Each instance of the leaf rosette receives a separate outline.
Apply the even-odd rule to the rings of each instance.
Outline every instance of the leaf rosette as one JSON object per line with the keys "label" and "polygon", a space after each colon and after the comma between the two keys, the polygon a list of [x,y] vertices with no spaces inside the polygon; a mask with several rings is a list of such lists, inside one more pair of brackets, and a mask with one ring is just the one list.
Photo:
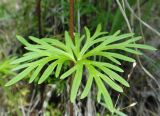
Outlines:
{"label": "leaf rosette", "polygon": [[[71,93],[70,98],[71,102],[75,102],[75,101],[79,87],[80,87],[83,76],[84,70],[87,70],[87,75],[89,76],[85,77],[87,81],[83,91],[80,97],[82,99],[86,97],[90,91],[94,80],[98,88],[97,99],[99,103],[102,98],[109,109],[112,113],[114,111],[114,107],[109,93],[106,88],[106,84],[110,86],[113,89],[119,92],[124,92],[120,84],[125,85],[123,86],[129,87],[128,82],[122,77],[118,73],[124,70],[120,68],[121,60],[131,62],[136,62],[133,58],[127,56],[121,53],[117,52],[117,50],[138,55],[141,55],[141,52],[137,50],[137,48],[151,50],[157,50],[151,46],[140,44],[134,43],[142,38],[140,37],[134,37],[134,33],[120,34],[120,31],[115,32],[113,35],[110,35],[106,32],[101,32],[101,25],[98,25],[95,33],[91,36],[89,29],[85,26],[85,33],[87,34],[80,36],[77,32],[73,41],[66,30],[64,36],[65,42],[61,42],[55,38],[54,39],[50,38],[45,38],[39,39],[35,37],[31,36],[28,38],[34,42],[34,44],[31,44],[22,37],[17,35],[17,38],[21,43],[25,45],[25,48],[28,52],[21,57],[13,61],[12,64],[18,64],[18,66],[14,69],[15,71],[20,70],[20,73],[8,82],[5,86],[9,86],[16,83],[24,78],[29,74],[31,75],[29,81],[29,83],[33,82],[35,79],[39,78],[38,83],[39,84],[43,83],[46,79],[48,79],[50,75],[54,72],[55,76],[61,79],[65,79],[71,75],[73,75],[73,81],[71,89]],[[61,74],[64,64],[68,62],[68,61],[74,64],[70,69]],[[105,58],[107,62],[96,60],[92,60],[97,57]],[[41,75],[40,74],[41,70],[45,67],[45,69]]]}

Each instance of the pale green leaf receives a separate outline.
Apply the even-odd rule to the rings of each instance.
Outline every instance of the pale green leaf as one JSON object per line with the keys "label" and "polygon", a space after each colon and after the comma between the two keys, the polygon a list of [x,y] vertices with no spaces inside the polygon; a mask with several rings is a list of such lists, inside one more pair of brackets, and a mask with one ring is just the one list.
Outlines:
{"label": "pale green leaf", "polygon": [[24,70],[21,72],[16,76],[8,82],[7,82],[5,86],[9,86],[14,84],[21,80],[29,74],[35,67],[36,66],[31,66],[33,67],[29,67]]}
{"label": "pale green leaf", "polygon": [[97,94],[97,102],[100,103],[101,99],[102,91],[101,93],[100,87]]}
{"label": "pale green leaf", "polygon": [[87,41],[90,41],[91,39],[91,37],[89,29],[86,27],[84,27],[86,34]]}
{"label": "pale green leaf", "polygon": [[144,49],[151,50],[157,50],[153,47],[148,45],[138,44],[127,44],[127,47],[131,47]]}
{"label": "pale green leaf", "polygon": [[93,84],[93,75],[91,74],[89,74],[89,77],[88,77],[86,85],[81,95],[81,99],[85,98],[91,90],[92,82]]}
{"label": "pale green leaf", "polygon": [[123,50],[130,53],[139,55],[143,55],[142,54],[140,51],[127,48],[123,48],[125,49],[121,49]]}
{"label": "pale green leaf", "polygon": [[43,38],[43,42],[44,41],[51,44],[52,45],[60,48],[64,50],[66,50],[67,49],[64,43],[60,42],[59,40],[47,38]]}
{"label": "pale green leaf", "polygon": [[119,65],[121,65],[121,63],[116,59],[112,56],[107,54],[106,52],[98,52],[93,55],[97,55],[102,56],[107,58],[113,62]]}
{"label": "pale green leaf", "polygon": [[23,64],[19,65],[12,69],[12,71],[16,71],[22,69],[23,69],[29,66],[29,63],[25,63],[27,64]]}
{"label": "pale green leaf", "polygon": [[41,84],[43,82],[49,77],[56,66],[57,64],[56,60],[55,62],[51,63],[44,72],[40,78],[38,82],[38,84]]}
{"label": "pale green leaf", "polygon": [[[53,59],[50,58],[44,58],[38,61],[40,63],[36,63],[38,64],[38,66],[31,76],[29,82],[30,83],[32,83],[38,75],[39,73],[40,75],[40,72],[45,65],[50,61]],[[35,61],[34,63],[31,65],[34,65]]]}
{"label": "pale green leaf", "polygon": [[79,64],[77,64],[77,68],[76,73],[74,77],[71,90],[71,94],[70,98],[72,103],[74,103],[76,98],[79,87],[81,83],[82,78],[83,66],[81,63]]}
{"label": "pale green leaf", "polygon": [[75,34],[75,40],[74,38],[75,42],[75,53],[77,57],[80,51],[81,46],[81,42],[80,35],[79,34]]}
{"label": "pale green leaf", "polygon": [[134,42],[135,42],[143,38],[140,36],[137,37],[135,37],[130,39],[124,42],[128,44]]}
{"label": "pale green leaf", "polygon": [[65,32],[65,41],[67,48],[68,52],[71,53],[72,53],[72,49],[75,49],[74,45],[70,36],[68,32],[66,30]]}
{"label": "pale green leaf", "polygon": [[127,34],[125,34],[117,36],[117,35],[116,33],[114,37],[114,35],[105,41],[104,40],[105,45],[111,44],[111,43],[122,40],[123,39],[128,39],[126,38],[131,37],[135,34],[129,33]]}
{"label": "pale green leaf", "polygon": [[42,64],[38,66],[31,76],[29,80],[29,83],[32,83],[38,75],[39,73],[40,75],[40,72],[42,69],[44,65],[45,64]]}
{"label": "pale green leaf", "polygon": [[107,105],[109,110],[110,110],[112,113],[114,109],[112,101],[110,96],[108,92],[101,79],[99,78],[97,73],[95,72],[97,72],[95,68],[93,66],[89,65],[87,65],[87,70],[88,68],[89,73],[93,73],[94,79],[95,80],[97,85],[99,89],[101,89],[104,100]]}
{"label": "pale green leaf", "polygon": [[35,54],[31,56],[25,56],[17,59],[12,62],[11,64],[16,64],[28,61],[41,57],[43,57],[38,54]]}
{"label": "pale green leaf", "polygon": [[56,69],[55,76],[58,77],[59,77],[60,72],[62,68],[63,62],[59,62]]}
{"label": "pale green leaf", "polygon": [[122,69],[117,66],[110,63],[100,62],[92,61],[91,63],[95,65],[102,66],[104,66],[113,70],[120,72],[124,72]]}
{"label": "pale green leaf", "polygon": [[93,40],[99,36],[109,33],[107,32],[101,32],[102,28],[101,24],[98,24],[98,25],[94,34],[91,38],[93,39],[91,40]]}
{"label": "pale green leaf", "polygon": [[60,76],[60,79],[65,79],[66,78],[74,72],[75,72],[76,68],[76,66],[75,66],[71,68]]}
{"label": "pale green leaf", "polygon": [[[66,52],[61,50],[62,49],[58,49],[53,47],[54,48],[46,47],[48,48],[48,52],[47,50],[44,51],[43,49],[43,51],[38,49],[33,46],[31,47],[26,47],[27,50],[29,50],[39,53],[41,56],[41,54],[45,56],[49,56],[60,57],[65,57],[71,60],[75,61],[75,60],[72,54]],[[43,47],[45,47],[44,45]]]}
{"label": "pale green leaf", "polygon": [[134,59],[124,55],[116,53],[106,52],[105,53],[107,54],[118,59],[119,59],[130,62],[135,62],[135,60]]}
{"label": "pale green leaf", "polygon": [[26,46],[30,46],[30,43],[29,43],[21,36],[18,35],[16,36],[19,41]]}
{"label": "pale green leaf", "polygon": [[124,78],[118,75],[118,74],[111,70],[105,67],[97,67],[99,68],[110,77],[110,78],[115,80],[119,82],[124,85],[124,86],[129,87],[129,86],[128,82],[124,79],[122,79]]}
{"label": "pale green leaf", "polygon": [[99,77],[95,77],[94,80],[95,78],[96,83],[99,87],[100,88],[101,88],[102,93],[104,100],[107,105],[109,110],[112,112],[114,110],[112,101],[110,96],[107,90]]}
{"label": "pale green leaf", "polygon": [[110,87],[119,92],[123,92],[123,91],[122,87],[121,87],[111,80],[110,78],[103,74],[99,72],[99,75]]}
{"label": "pale green leaf", "polygon": [[44,41],[41,39],[31,36],[29,36],[29,39],[38,44],[43,44],[41,45],[45,44],[43,45],[50,45],[48,44]]}

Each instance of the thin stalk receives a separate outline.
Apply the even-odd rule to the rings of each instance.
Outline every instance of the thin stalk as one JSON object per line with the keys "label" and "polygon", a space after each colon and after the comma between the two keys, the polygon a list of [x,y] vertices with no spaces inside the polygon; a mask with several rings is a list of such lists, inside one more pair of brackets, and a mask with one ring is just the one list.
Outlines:
{"label": "thin stalk", "polygon": [[37,3],[36,10],[38,22],[38,26],[39,38],[42,38],[42,27],[41,14],[41,0],[37,0],[37,1],[36,5]]}
{"label": "thin stalk", "polygon": [[[69,32],[72,39],[73,41],[74,37],[74,0],[70,0],[69,6],[70,4],[69,11],[69,15],[70,13],[69,20]],[[69,111],[70,109],[69,113],[70,111],[70,116],[73,116],[74,114],[74,112],[73,103],[70,102],[69,106],[70,104],[69,108],[70,106]],[[72,76],[69,81],[70,87],[70,92],[68,93],[71,93],[72,80]],[[71,63],[71,66],[73,66],[73,63]]]}
{"label": "thin stalk", "polygon": [[70,0],[69,15],[70,13],[69,22],[69,32],[72,39],[74,39],[74,0]]}

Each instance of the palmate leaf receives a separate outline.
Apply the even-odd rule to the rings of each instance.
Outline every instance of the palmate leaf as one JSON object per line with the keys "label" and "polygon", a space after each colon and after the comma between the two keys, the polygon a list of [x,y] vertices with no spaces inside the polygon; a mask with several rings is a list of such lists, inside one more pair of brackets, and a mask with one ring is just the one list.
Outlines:
{"label": "palmate leaf", "polygon": [[[141,37],[133,37],[134,33],[120,34],[120,31],[115,32],[113,35],[110,35],[106,32],[102,32],[101,29],[102,29],[101,25],[98,25],[95,32],[92,37],[89,29],[85,26],[85,35],[80,36],[80,33],[75,33],[75,37],[73,41],[66,30],[64,36],[65,43],[60,41],[55,38],[43,38],[41,39],[31,36],[28,38],[33,41],[31,45],[27,40],[20,36],[16,36],[20,42],[25,45],[25,49],[29,51],[21,57],[12,62],[13,64],[17,64],[18,66],[12,70],[18,71],[19,69],[20,73],[17,76],[10,80],[5,86],[9,86],[16,83],[29,75],[30,75],[29,83],[33,82],[34,80],[38,78],[38,84],[40,84],[47,80],[49,76],[55,74],[55,77],[62,79],[66,79],[69,76],[73,78],[73,81],[71,89],[71,93],[70,98],[71,102],[75,102],[78,91],[81,86],[81,82],[84,77],[82,76],[86,68],[88,77],[84,80],[86,80],[86,84],[82,93],[80,97],[82,99],[86,97],[91,90],[94,80],[98,90],[97,97],[97,101],[100,102],[103,100],[106,106],[111,112],[115,112],[114,106],[109,93],[107,90],[109,86],[110,87],[115,90],[119,92],[123,92],[122,85],[129,87],[129,83],[125,79],[118,74],[125,71],[120,68],[121,60],[129,62],[136,62],[133,58],[126,56],[126,53],[136,54],[137,55],[141,55],[141,52],[137,49],[156,50],[156,49],[150,46],[134,43],[141,39]],[[61,71],[67,62],[74,64],[70,69],[66,70],[62,75]],[[92,56],[97,57],[103,57],[104,61],[94,61]]]}

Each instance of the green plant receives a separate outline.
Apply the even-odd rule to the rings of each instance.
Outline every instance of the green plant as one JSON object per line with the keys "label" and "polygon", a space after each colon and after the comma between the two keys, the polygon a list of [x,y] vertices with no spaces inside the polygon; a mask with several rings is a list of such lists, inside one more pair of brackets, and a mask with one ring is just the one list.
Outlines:
{"label": "green plant", "polygon": [[9,59],[7,58],[0,61],[0,78],[5,78],[5,77],[10,75],[14,75],[16,74],[12,72],[11,69],[15,67],[15,66],[10,63],[15,59],[11,58]]}
{"label": "green plant", "polygon": [[[12,72],[11,69],[15,67],[15,66],[10,63],[15,59],[13,58],[4,58],[0,60],[0,85],[1,89],[0,94],[0,101],[2,102],[1,104],[1,108],[3,108],[4,106],[5,110],[8,110],[8,112],[9,110],[8,115],[10,115],[10,111],[13,110],[13,108],[15,109],[14,113],[18,116],[22,115],[19,108],[17,107],[14,108],[14,105],[17,104],[18,104],[19,100],[17,100],[17,97],[19,97],[21,93],[22,92],[18,92],[13,94],[13,90],[12,92],[13,87],[5,87],[4,84],[5,83],[7,82],[8,78],[16,75],[16,73]],[[25,89],[21,90],[24,91],[24,90]]]}
{"label": "green plant", "polygon": [[[122,51],[140,55],[141,53],[134,48],[138,48],[152,50],[156,49],[152,47],[147,45],[137,44],[134,43],[142,38],[140,37],[133,37],[133,33],[124,34],[120,34],[120,31],[118,31],[112,35],[107,35],[107,32],[101,32],[101,25],[98,25],[95,32],[92,37],[89,30],[86,26],[85,29],[86,35],[81,36],[77,33],[75,33],[75,38],[73,43],[67,31],[65,33],[65,43],[59,41],[55,39],[46,38],[40,39],[31,36],[29,37],[35,44],[28,43],[25,39],[20,36],[17,36],[18,40],[26,46],[25,49],[29,51],[21,57],[11,63],[20,65],[13,70],[22,70],[18,75],[9,81],[6,85],[7,86],[14,84],[22,79],[31,73],[31,76],[29,80],[29,83],[33,82],[39,75],[43,67],[47,65],[48,66],[40,77],[38,83],[39,84],[43,83],[54,71],[57,78],[59,76],[64,64],[72,61],[74,65],[68,70],[61,75],[59,79],[64,79],[75,73],[72,85],[70,98],[71,102],[75,102],[78,90],[81,84],[82,76],[84,71],[82,70],[86,69],[88,73],[87,82],[85,87],[81,95],[81,99],[85,98],[88,94],[91,88],[94,79],[98,89],[97,101],[98,99],[99,103],[101,99],[103,99],[108,109],[112,112],[114,112],[114,107],[110,96],[107,90],[104,82],[106,82],[110,87],[119,92],[124,92],[121,86],[116,83],[118,82],[126,87],[130,87],[129,86],[128,82],[120,76],[117,72],[123,72],[119,65],[121,64],[119,60],[122,60],[130,62],[135,62],[134,59],[122,54],[114,52],[116,50],[120,50]],[[99,56],[106,58],[112,62],[107,62],[93,60],[94,56],[98,57]]]}

